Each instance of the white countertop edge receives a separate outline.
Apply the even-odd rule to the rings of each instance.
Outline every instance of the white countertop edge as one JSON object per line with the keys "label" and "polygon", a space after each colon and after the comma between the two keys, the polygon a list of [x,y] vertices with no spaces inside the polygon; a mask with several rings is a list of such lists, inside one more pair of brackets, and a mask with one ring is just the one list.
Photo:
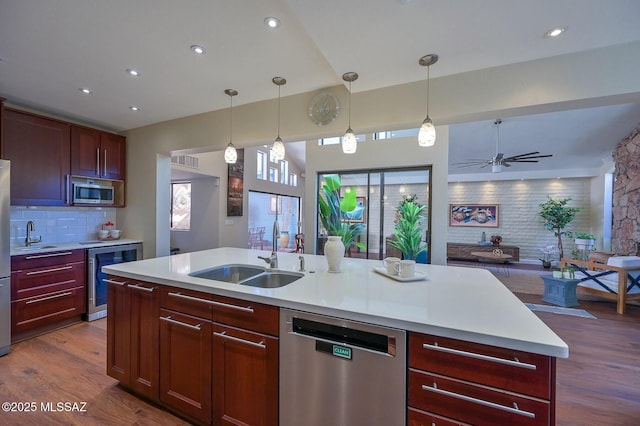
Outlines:
{"label": "white countertop edge", "polygon": [[249,287],[191,277],[185,277],[192,282],[180,281],[176,278],[132,272],[131,264],[124,264],[105,266],[102,271],[126,278],[145,281],[213,294],[230,297],[292,309],[399,329],[429,334],[510,349],[524,351],[553,357],[568,358],[569,354],[569,349],[565,342],[556,336],[547,343],[515,338],[511,336],[499,336],[494,334],[450,328],[445,325],[430,323],[420,323],[393,318],[306,303],[292,301],[278,296],[278,289],[271,289],[267,290],[268,295],[256,294],[253,288]]}
{"label": "white countertop edge", "polygon": [[[138,243],[142,243],[142,240],[134,239],[121,239],[114,240],[102,240],[102,241],[89,244],[80,244],[80,242],[64,243],[37,243],[33,245],[33,249],[28,249],[24,246],[15,246],[10,248],[10,256],[31,255],[35,253],[44,253],[65,250],[90,249],[94,248],[115,246],[120,245]],[[90,242],[94,240],[86,240]]]}

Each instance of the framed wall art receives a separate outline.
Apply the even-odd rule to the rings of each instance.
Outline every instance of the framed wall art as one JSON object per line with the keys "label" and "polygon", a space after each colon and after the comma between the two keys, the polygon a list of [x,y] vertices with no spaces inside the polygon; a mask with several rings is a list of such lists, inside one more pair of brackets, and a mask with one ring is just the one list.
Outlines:
{"label": "framed wall art", "polygon": [[499,227],[499,204],[450,204],[449,219],[449,226],[489,227]]}
{"label": "framed wall art", "polygon": [[237,161],[233,164],[228,164],[227,212],[227,216],[243,216],[243,183],[244,161],[244,149],[237,149]]}

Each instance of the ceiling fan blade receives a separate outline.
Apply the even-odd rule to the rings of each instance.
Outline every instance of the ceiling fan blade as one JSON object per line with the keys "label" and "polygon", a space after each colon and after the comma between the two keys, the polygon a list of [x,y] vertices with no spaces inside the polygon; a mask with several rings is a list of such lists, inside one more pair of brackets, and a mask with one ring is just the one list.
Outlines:
{"label": "ceiling fan blade", "polygon": [[509,161],[512,163],[514,162],[523,163],[536,163],[540,162],[538,160],[522,159],[520,160],[513,160]]}
{"label": "ceiling fan blade", "polygon": [[531,159],[538,158],[543,158],[552,157],[552,155],[551,154],[545,155],[541,155],[521,154],[523,155],[518,155],[510,157],[504,159],[504,161],[514,161]]}

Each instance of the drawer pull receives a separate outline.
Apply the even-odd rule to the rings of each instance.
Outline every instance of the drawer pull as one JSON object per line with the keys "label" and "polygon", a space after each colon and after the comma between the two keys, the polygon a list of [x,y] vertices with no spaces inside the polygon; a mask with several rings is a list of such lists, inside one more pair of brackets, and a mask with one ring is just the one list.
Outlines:
{"label": "drawer pull", "polygon": [[216,336],[217,336],[237,342],[250,345],[257,347],[259,347],[265,349],[266,345],[264,344],[264,340],[258,343],[243,339],[232,336],[226,334],[226,330],[221,333],[216,332],[212,333]]}
{"label": "drawer pull", "polygon": [[29,260],[32,259],[37,259],[50,257],[65,256],[70,255],[73,253],[71,252],[60,252],[56,253],[52,253],[48,254],[36,255],[27,256],[25,259]]}
{"label": "drawer pull", "polygon": [[254,309],[251,307],[243,307],[225,303],[207,300],[191,296],[185,295],[178,293],[169,292],[168,295],[171,296],[184,299],[189,300],[200,302],[216,306],[228,308],[253,313]]}
{"label": "drawer pull", "polygon": [[535,418],[535,413],[533,413],[519,409],[516,403],[514,401],[514,407],[505,406],[488,401],[444,390],[438,388],[436,383],[434,382],[432,387],[425,385],[421,386],[423,390],[432,392],[466,401],[484,406],[519,415],[530,418]]}
{"label": "drawer pull", "polygon": [[172,319],[171,316],[167,317],[162,317],[161,315],[160,319],[167,322],[178,325],[186,327],[192,329],[200,331],[201,329],[201,324],[193,325],[179,321]]}
{"label": "drawer pull", "polygon": [[24,304],[31,304],[53,299],[60,298],[72,295],[72,292],[67,292],[59,294],[58,294],[45,297],[38,299],[33,300],[29,300]]}
{"label": "drawer pull", "polygon": [[117,281],[109,279],[104,279],[103,281],[108,283],[116,285],[123,286],[127,283],[123,281]]}
{"label": "drawer pull", "polygon": [[492,362],[503,364],[511,366],[533,370],[537,369],[537,365],[521,362],[516,358],[515,361],[470,352],[440,346],[436,343],[432,345],[425,343],[421,346],[425,349],[429,349],[452,354],[459,355],[482,360]]}
{"label": "drawer pull", "polygon": [[168,295],[174,297],[193,301],[205,303],[209,304],[211,301],[187,295],[184,295],[180,293],[169,292]]}
{"label": "drawer pull", "polygon": [[148,292],[150,293],[155,291],[156,287],[149,288],[133,284],[129,284],[129,288],[133,288],[134,289],[143,291]]}
{"label": "drawer pull", "polygon": [[254,310],[251,306],[245,307],[235,305],[219,302],[213,301],[208,302],[212,304],[212,305],[227,308],[238,310],[245,312],[249,312],[253,314]]}
{"label": "drawer pull", "polygon": [[43,274],[52,272],[56,272],[66,270],[72,269],[74,267],[70,266],[64,266],[66,267],[61,267],[44,270],[28,272],[26,274],[27,276],[34,275]]}

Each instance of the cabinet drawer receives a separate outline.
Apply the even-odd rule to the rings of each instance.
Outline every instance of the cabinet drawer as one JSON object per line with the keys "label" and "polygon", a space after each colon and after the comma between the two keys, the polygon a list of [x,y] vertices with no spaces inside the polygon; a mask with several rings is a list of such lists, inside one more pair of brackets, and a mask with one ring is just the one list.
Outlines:
{"label": "cabinet drawer", "polygon": [[414,370],[409,370],[409,405],[427,411],[461,421],[469,422],[478,425],[505,425],[509,424],[522,426],[535,425],[549,425],[551,410],[549,402],[463,381]]}
{"label": "cabinet drawer", "polygon": [[213,321],[250,330],[277,336],[279,333],[279,308],[273,306],[231,298],[220,296],[214,296],[213,299],[214,304],[213,309]]}
{"label": "cabinet drawer", "polygon": [[160,307],[210,320],[212,315],[212,295],[196,291],[166,286],[161,286],[161,292]]}
{"label": "cabinet drawer", "polygon": [[65,263],[84,262],[85,260],[85,250],[79,249],[81,250],[66,250],[41,253],[35,252],[27,254],[14,256],[11,257],[11,271],[17,271],[26,269],[39,268],[49,266],[65,264]]}
{"label": "cabinet drawer", "polygon": [[43,294],[38,296],[20,300],[11,303],[12,317],[12,334],[16,335],[39,327],[48,325],[57,321],[81,315],[85,312],[85,294],[84,287],[75,287],[77,288]]}
{"label": "cabinet drawer", "polygon": [[12,273],[12,277],[11,298],[13,301],[49,293],[77,287],[84,286],[86,281],[85,272],[85,261],[78,263],[71,263],[17,271]]}
{"label": "cabinet drawer", "polygon": [[416,409],[412,407],[408,407],[408,419],[407,426],[471,426],[467,423],[461,422],[439,416],[435,414],[426,412]]}
{"label": "cabinet drawer", "polygon": [[410,333],[409,340],[409,366],[414,368],[461,379],[546,399],[551,399],[552,381],[552,361],[550,357],[507,349],[416,333]]}

